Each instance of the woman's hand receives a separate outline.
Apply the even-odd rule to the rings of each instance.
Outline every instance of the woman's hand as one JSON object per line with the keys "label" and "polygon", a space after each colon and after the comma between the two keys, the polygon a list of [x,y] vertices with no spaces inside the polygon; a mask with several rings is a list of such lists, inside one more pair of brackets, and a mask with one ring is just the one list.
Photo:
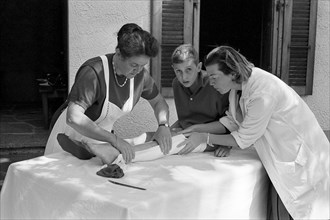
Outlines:
{"label": "woman's hand", "polygon": [[120,139],[117,135],[116,138],[116,143],[115,148],[123,155],[123,159],[124,159],[126,163],[130,163],[135,157],[135,152],[132,146],[127,142],[121,138]]}
{"label": "woman's hand", "polygon": [[206,143],[207,139],[207,134],[205,133],[198,133],[194,132],[190,134],[185,134],[185,136],[190,136],[186,140],[177,145],[177,148],[179,148],[185,145],[185,147],[178,152],[179,155],[186,154],[190,153],[191,152],[198,146],[203,143]]}
{"label": "woman's hand", "polygon": [[172,147],[172,137],[171,132],[169,127],[163,126],[159,126],[152,139],[156,141],[160,146],[160,148],[162,152],[164,155],[168,154]]}
{"label": "woman's hand", "polygon": [[214,155],[217,157],[225,157],[229,156],[230,152],[230,150],[233,148],[229,146],[220,146],[214,151]]}

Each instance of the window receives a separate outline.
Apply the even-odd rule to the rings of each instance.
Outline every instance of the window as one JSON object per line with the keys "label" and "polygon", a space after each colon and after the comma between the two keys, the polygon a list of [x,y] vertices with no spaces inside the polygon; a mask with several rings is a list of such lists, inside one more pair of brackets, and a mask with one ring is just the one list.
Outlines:
{"label": "window", "polygon": [[[317,0],[265,0],[264,11],[267,12],[264,18],[269,22],[269,32],[268,29],[268,22],[264,24],[268,32],[266,33],[267,37],[262,39],[262,48],[260,52],[264,63],[264,68],[276,75],[293,88],[301,95],[311,95],[313,86],[314,59],[315,49],[316,24],[317,14]],[[198,52],[199,50],[200,1],[206,4],[213,4],[213,1],[204,0],[157,0],[152,2],[152,33],[159,41],[161,45],[161,50],[160,55],[151,60],[151,72],[158,86],[161,90],[163,95],[167,97],[171,97],[173,93],[171,87],[172,80],[175,76],[171,66],[171,62],[170,58],[174,48],[183,43],[192,43]],[[226,10],[226,4],[230,4],[231,1],[227,1],[222,10]]]}
{"label": "window", "polygon": [[159,41],[161,46],[160,55],[152,59],[151,64],[151,73],[162,93],[166,97],[173,97],[172,85],[172,81],[175,77],[175,73],[173,71],[171,65],[171,55],[175,48],[180,45],[186,43],[192,43],[198,52],[198,43],[199,41],[198,34],[194,33],[195,31],[199,30],[198,26],[199,17],[198,12],[199,0],[163,0],[159,1],[152,1],[152,28],[151,32]]}
{"label": "window", "polygon": [[274,3],[273,46],[273,54],[272,71],[286,83],[296,90],[297,93],[301,95],[312,95],[314,65],[315,43],[316,28],[317,8],[317,0],[275,0]]}

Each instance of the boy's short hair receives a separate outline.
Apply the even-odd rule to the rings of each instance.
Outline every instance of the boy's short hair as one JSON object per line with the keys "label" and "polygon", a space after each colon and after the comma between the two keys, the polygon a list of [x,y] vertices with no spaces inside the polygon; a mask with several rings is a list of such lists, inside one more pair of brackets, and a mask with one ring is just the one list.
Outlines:
{"label": "boy's short hair", "polygon": [[189,59],[193,59],[195,64],[197,65],[199,63],[198,54],[197,52],[191,44],[184,44],[179,46],[174,50],[174,51],[171,57],[172,64],[176,64],[184,62]]}

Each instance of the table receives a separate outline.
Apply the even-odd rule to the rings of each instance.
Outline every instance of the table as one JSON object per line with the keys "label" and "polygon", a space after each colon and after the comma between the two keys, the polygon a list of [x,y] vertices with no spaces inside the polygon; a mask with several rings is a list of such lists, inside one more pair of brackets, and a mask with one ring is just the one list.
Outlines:
{"label": "table", "polygon": [[269,181],[265,171],[255,151],[251,148],[243,150],[232,150],[230,156],[225,158],[214,157],[212,153],[193,153],[184,156],[174,155],[152,161],[132,163],[126,167],[125,176],[120,179],[111,179],[119,182],[145,188],[147,190],[139,190],[109,183],[107,178],[97,176],[96,172],[102,167],[101,162],[96,158],[89,160],[80,160],[65,152],[61,152],[11,164],[8,170],[1,193],[1,219],[8,219],[266,219],[267,194]]}

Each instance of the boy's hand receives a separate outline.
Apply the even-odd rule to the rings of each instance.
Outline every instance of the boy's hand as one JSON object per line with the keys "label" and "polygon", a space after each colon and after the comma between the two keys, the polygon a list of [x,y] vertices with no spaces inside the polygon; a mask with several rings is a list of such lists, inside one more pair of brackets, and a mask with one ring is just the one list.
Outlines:
{"label": "boy's hand", "polygon": [[230,151],[232,148],[233,147],[225,146],[220,146],[214,151],[214,155],[217,157],[225,157],[229,156],[230,152]]}

